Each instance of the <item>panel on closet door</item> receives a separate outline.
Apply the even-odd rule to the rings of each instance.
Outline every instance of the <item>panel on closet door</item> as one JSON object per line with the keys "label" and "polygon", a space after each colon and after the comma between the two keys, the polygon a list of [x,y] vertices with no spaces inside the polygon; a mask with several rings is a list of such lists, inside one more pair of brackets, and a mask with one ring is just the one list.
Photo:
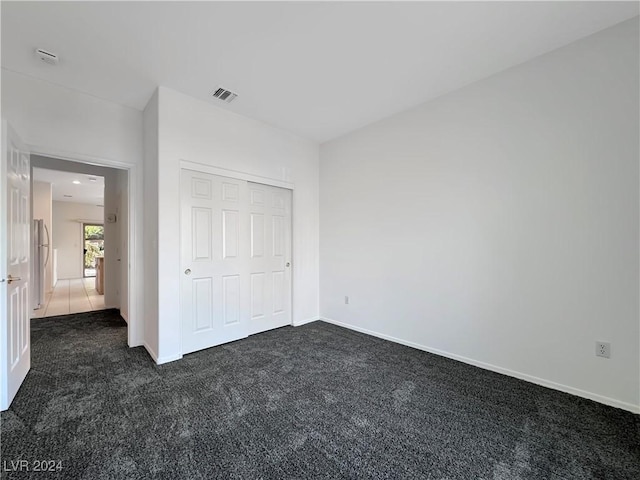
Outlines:
{"label": "panel on closet door", "polygon": [[264,316],[264,291],[265,273],[263,272],[251,274],[251,319],[259,318]]}
{"label": "panel on closet door", "polygon": [[272,205],[274,209],[281,210],[285,209],[285,202],[284,193],[276,191],[274,191],[273,194],[273,201]]}
{"label": "panel on closet door", "polygon": [[198,261],[211,260],[211,243],[212,221],[212,212],[210,208],[198,207],[192,207],[192,255],[194,261]]}
{"label": "panel on closet door", "polygon": [[222,214],[223,236],[223,258],[227,259],[230,258],[235,258],[238,256],[239,244],[239,212],[234,210],[223,210]]}
{"label": "panel on closet door", "polygon": [[273,256],[279,257],[284,255],[285,239],[284,240],[285,230],[285,217],[278,215],[272,215],[272,232],[273,252]]}
{"label": "panel on closet door", "polygon": [[213,325],[213,282],[212,278],[199,278],[192,281],[193,295],[193,311],[194,331],[196,332],[211,329]]}
{"label": "panel on closet door", "polygon": [[273,313],[275,314],[283,312],[285,308],[285,273],[282,271],[275,271],[272,273],[273,287],[272,291],[273,301]]}
{"label": "panel on closet door", "polygon": [[196,199],[201,199],[210,200],[212,191],[212,183],[210,179],[194,177],[191,181],[191,196]]}
{"label": "panel on closet door", "polygon": [[265,235],[264,215],[259,213],[251,213],[251,258],[263,257],[264,253]]}
{"label": "panel on closet door", "polygon": [[222,182],[222,200],[228,202],[233,202],[237,203],[239,200],[239,185],[234,183]]}
{"label": "panel on closet door", "polygon": [[253,206],[263,206],[264,204],[264,192],[260,190],[254,189],[251,190],[250,199],[250,204]]}
{"label": "panel on closet door", "polygon": [[240,320],[240,275],[229,275],[222,277],[223,295],[222,304],[223,302],[223,312],[224,324],[227,325],[238,323]]}

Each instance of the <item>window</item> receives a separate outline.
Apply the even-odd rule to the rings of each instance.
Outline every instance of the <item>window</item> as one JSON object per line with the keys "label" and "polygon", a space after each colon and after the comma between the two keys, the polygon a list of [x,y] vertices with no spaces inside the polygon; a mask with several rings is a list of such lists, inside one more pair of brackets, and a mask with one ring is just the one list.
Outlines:
{"label": "window", "polygon": [[84,246],[84,251],[83,256],[84,260],[83,277],[96,277],[96,266],[97,262],[96,258],[104,256],[104,226],[96,224],[83,224]]}

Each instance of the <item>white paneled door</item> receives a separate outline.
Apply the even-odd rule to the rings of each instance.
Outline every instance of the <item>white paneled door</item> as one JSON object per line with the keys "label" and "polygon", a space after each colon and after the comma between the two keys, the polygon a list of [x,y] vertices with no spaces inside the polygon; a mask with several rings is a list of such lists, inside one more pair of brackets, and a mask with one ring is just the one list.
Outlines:
{"label": "white paneled door", "polygon": [[2,350],[0,364],[1,375],[0,386],[0,409],[4,410],[8,408],[27,374],[30,367],[30,327],[29,274],[31,218],[30,211],[30,156],[13,130],[3,121],[2,130],[3,149],[0,176],[0,216],[2,225],[0,243],[0,306],[3,320],[0,324]]}
{"label": "white paneled door", "polygon": [[255,333],[291,324],[291,270],[290,266],[291,250],[291,191],[285,189],[249,182],[250,256],[249,254],[251,311],[249,326],[249,334]]}
{"label": "white paneled door", "polygon": [[287,190],[255,184],[242,180],[183,169],[181,176],[181,289],[182,349],[184,354],[239,339],[251,334],[291,323],[291,270],[290,263],[291,241],[291,193]]}

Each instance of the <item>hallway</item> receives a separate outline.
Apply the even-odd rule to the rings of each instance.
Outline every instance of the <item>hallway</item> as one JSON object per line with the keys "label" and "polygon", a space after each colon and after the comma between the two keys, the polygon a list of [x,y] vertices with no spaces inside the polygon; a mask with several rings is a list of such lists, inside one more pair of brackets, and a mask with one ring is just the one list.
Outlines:
{"label": "hallway", "polygon": [[95,278],[76,279],[58,280],[54,289],[51,293],[47,294],[44,307],[33,311],[32,318],[39,318],[91,311],[101,310],[105,310],[104,295],[99,295],[95,288]]}

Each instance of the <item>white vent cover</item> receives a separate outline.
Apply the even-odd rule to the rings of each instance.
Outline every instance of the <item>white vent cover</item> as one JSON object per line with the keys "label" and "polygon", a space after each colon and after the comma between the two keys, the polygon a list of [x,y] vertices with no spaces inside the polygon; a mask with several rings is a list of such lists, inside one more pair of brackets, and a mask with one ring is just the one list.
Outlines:
{"label": "white vent cover", "polygon": [[36,49],[36,53],[42,61],[49,64],[55,65],[59,62],[59,57],[55,54],[51,52],[41,49]]}
{"label": "white vent cover", "polygon": [[235,99],[238,95],[235,93],[228,90],[223,87],[217,87],[212,93],[213,97],[229,103]]}

